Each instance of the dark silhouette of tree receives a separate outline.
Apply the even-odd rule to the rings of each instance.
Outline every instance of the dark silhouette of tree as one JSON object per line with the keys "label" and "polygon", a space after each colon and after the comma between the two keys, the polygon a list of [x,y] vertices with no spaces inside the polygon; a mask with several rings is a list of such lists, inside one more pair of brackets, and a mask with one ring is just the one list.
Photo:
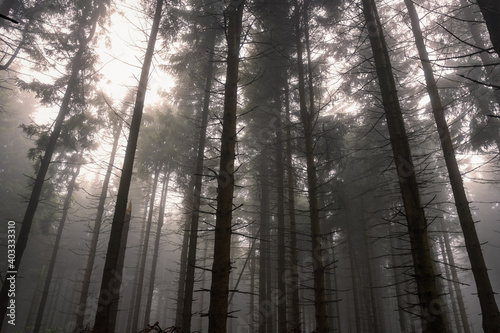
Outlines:
{"label": "dark silhouette of tree", "polygon": [[383,34],[375,3],[373,0],[363,0],[363,11],[371,45],[384,106],[386,119],[395,163],[399,179],[399,185],[404,205],[410,242],[420,307],[423,324],[423,332],[447,332],[436,284],[436,276],[433,268],[427,231],[427,222],[421,201],[410,149],[403,119],[389,55]]}
{"label": "dark silhouette of tree", "polygon": [[[295,27],[297,54],[298,78],[299,82],[300,116],[304,129],[305,151],[307,166],[307,186],[309,205],[312,251],[314,286],[314,300],[316,324],[316,330],[321,333],[329,331],[328,325],[326,309],[324,274],[325,269],[322,260],[322,253],[321,234],[319,217],[318,194],[318,187],[316,169],[313,137],[314,125],[317,114],[312,101],[308,109],[306,100],[305,73],[302,51],[302,34],[308,29],[306,23],[308,19],[306,13],[309,10],[307,6],[307,0],[301,7],[297,0],[295,3]],[[310,90],[310,100],[314,101],[314,97]]]}
{"label": "dark silhouette of tree", "polygon": [[[15,270],[18,271],[27,243],[33,221],[38,205],[47,173],[63,126],[64,121],[69,111],[71,101],[74,96],[79,83],[79,76],[81,72],[88,64],[86,59],[89,55],[89,51],[88,46],[94,37],[99,19],[105,14],[108,1],[100,1],[97,7],[92,3],[88,3],[81,8],[83,14],[75,28],[72,32],[72,37],[75,44],[76,51],[70,62],[70,67],[69,76],[65,82],[65,92],[60,105],[59,111],[47,144],[32,190],[23,220],[16,245],[16,251]],[[7,309],[8,299],[8,284],[4,281],[0,295],[0,326],[1,328]]]}
{"label": "dark silhouette of tree", "polygon": [[410,15],[412,28],[420,58],[424,72],[428,91],[435,120],[451,185],[460,222],[465,240],[466,248],[468,253],[477,287],[482,313],[483,321],[483,328],[486,333],[500,331],[500,314],[495,299],[495,294],[492,288],[490,280],[478,237],[463,184],[462,178],[456,158],[451,136],[448,127],[433,71],[431,65],[419,23],[418,15],[412,1],[404,0]]}
{"label": "dark silhouette of tree", "polygon": [[214,249],[212,271],[212,281],[210,291],[209,324],[208,333],[226,333],[228,302],[229,277],[231,269],[231,244],[233,203],[235,160],[236,127],[237,117],[236,119],[238,88],[239,62],[240,37],[241,38],[244,1],[240,0],[231,1],[224,13],[227,23],[226,39],[227,43],[227,68],[224,95],[224,111],[222,121],[221,151],[218,179],[218,185]]}
{"label": "dark silhouette of tree", "polygon": [[122,272],[117,270],[117,266],[119,254],[120,244],[127,241],[122,236],[128,200],[128,195],[133,169],[135,155],[141,122],[147,88],[147,84],[160,22],[162,16],[163,0],[158,0],[155,9],[153,22],[139,82],[127,145],[116,202],[116,206],[114,214],[100,289],[98,305],[99,307],[95,318],[94,331],[101,333],[110,333],[115,331],[116,319],[116,312],[112,311],[113,303],[118,302],[120,285],[121,286]]}

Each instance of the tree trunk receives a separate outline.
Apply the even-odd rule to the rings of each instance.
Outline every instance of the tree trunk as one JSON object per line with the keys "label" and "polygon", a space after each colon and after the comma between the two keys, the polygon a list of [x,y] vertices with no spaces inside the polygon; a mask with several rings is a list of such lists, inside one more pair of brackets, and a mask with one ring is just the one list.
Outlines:
{"label": "tree trunk", "polygon": [[455,287],[456,299],[458,303],[462,324],[465,333],[469,333],[471,332],[465,307],[461,290],[460,281],[458,276],[457,267],[454,259],[453,252],[450,245],[449,236],[449,232],[446,227],[444,223],[441,218],[440,224],[440,228],[443,232],[443,236],[445,247],[449,265],[451,270],[452,278]]}
{"label": "tree trunk", "polygon": [[148,206],[150,201],[151,189],[152,184],[148,180],[147,185],[148,187],[145,198],[143,215],[141,219],[142,223],[140,238],[138,245],[136,266],[133,283],[130,299],[130,303],[126,329],[126,332],[130,332],[133,324],[133,313],[135,306],[136,295],[138,291],[139,269],[141,265],[142,251],[142,245],[144,241],[146,230],[146,221],[148,213]]}
{"label": "tree trunk", "polygon": [[[78,75],[84,65],[83,57],[88,45],[95,33],[99,16],[102,11],[100,6],[93,14],[93,20],[89,23],[90,27],[90,31],[87,37],[82,39],[77,52],[72,60],[71,71],[66,88],[59,110],[58,114],[54,123],[52,132],[48,140],[47,146],[38,171],[29,200],[28,204],[19,233],[15,249],[16,257],[14,265],[14,269],[9,270],[16,273],[7,274],[2,284],[2,288],[0,292],[0,327],[2,327],[7,310],[9,299],[8,295],[9,285],[7,278],[16,276],[18,270],[27,244],[34,216],[37,209],[46,175],[61,132],[64,120],[69,111],[69,106],[71,99],[73,93],[78,84]],[[104,6],[104,2],[100,5]]]}
{"label": "tree trunk", "polygon": [[444,272],[448,287],[448,291],[450,303],[452,307],[453,321],[455,324],[457,333],[462,333],[462,328],[459,309],[458,311],[456,302],[457,298],[453,282],[450,271],[450,266],[447,254],[444,243],[444,236],[445,230],[439,229],[441,234],[439,240],[440,251],[443,263]]}
{"label": "tree trunk", "polygon": [[278,248],[278,267],[277,271],[278,283],[278,333],[286,332],[287,328],[287,322],[286,285],[285,264],[286,260],[285,233],[285,218],[284,195],[284,177],[283,150],[282,133],[281,110],[281,105],[277,105],[275,119],[277,126],[275,155],[276,159],[277,197],[277,226]]}
{"label": "tree trunk", "polygon": [[89,294],[89,290],[95,258],[97,251],[98,242],[102,221],[104,215],[106,198],[107,198],[109,184],[114,166],[114,163],[121,131],[123,126],[123,122],[120,119],[119,124],[115,130],[112,148],[100,195],[92,234],[92,238],[90,243],[88,256],[81,289],[76,316],[76,329],[83,329],[84,323],[84,318],[86,310],[87,299]]}
{"label": "tree trunk", "polygon": [[214,50],[217,34],[215,28],[210,30],[208,38],[208,43],[210,47],[208,62],[206,66],[206,75],[205,90],[202,114],[202,120],[200,126],[196,167],[194,177],[195,177],[193,203],[190,213],[191,221],[189,229],[190,236],[185,284],[183,301],[182,330],[186,332],[191,332],[191,326],[192,308],[194,284],[197,246],[199,217],[200,213],[201,197],[204,162],[204,158],[206,141],[206,136],[210,106],[210,102],[214,71]]}
{"label": "tree trunk", "polygon": [[396,246],[394,239],[395,237],[395,233],[393,230],[392,223],[389,223],[389,235],[391,252],[392,268],[394,276],[394,282],[396,293],[396,298],[398,309],[397,308],[399,321],[400,332],[406,332],[408,326],[406,318],[406,311],[404,310],[403,289],[404,289],[402,285],[404,282],[401,277],[402,274],[401,269],[401,262],[400,258],[401,254],[395,252]]}
{"label": "tree trunk", "polygon": [[477,3],[480,8],[486,23],[487,28],[489,32],[491,41],[494,49],[500,57],[500,2],[497,0],[477,0]]}
{"label": "tree trunk", "polygon": [[149,324],[153,295],[155,279],[159,250],[161,234],[161,230],[163,225],[168,187],[170,175],[170,172],[167,171],[163,184],[160,203],[158,220],[157,224],[157,228],[153,252],[151,273],[150,274],[149,289],[147,294],[145,314],[144,327],[147,327]]}
{"label": "tree trunk", "polygon": [[234,184],[234,169],[236,134],[236,115],[237,105],[239,53],[244,1],[240,1],[237,5],[232,1],[225,12],[228,20],[227,35],[226,35],[228,47],[227,58],[227,69],[225,86],[223,125],[221,140],[221,153],[218,180],[218,187],[214,252],[212,270],[212,281],[210,291],[209,322],[208,333],[225,333],[227,325],[228,294],[229,278],[231,267],[230,249],[231,245],[233,200]]}
{"label": "tree trunk", "polygon": [[188,255],[189,243],[189,218],[187,214],[192,210],[192,205],[191,201],[193,197],[192,190],[191,186],[189,186],[186,192],[184,199],[186,203],[183,207],[188,207],[186,214],[186,220],[184,226],[184,230],[180,260],[179,275],[177,290],[177,302],[176,306],[175,327],[181,328],[182,324],[184,304],[184,293],[186,281],[187,259]]}
{"label": "tree trunk", "polygon": [[324,268],[322,260],[322,250],[318,203],[318,188],[314,152],[313,134],[315,114],[314,109],[307,110],[305,84],[305,74],[302,56],[302,46],[301,37],[302,31],[300,27],[300,9],[296,0],[295,13],[295,27],[297,54],[298,75],[299,81],[300,109],[300,115],[304,127],[305,145],[305,150],[307,166],[307,172],[308,192],[312,250],[314,289],[314,303],[315,309],[316,329],[318,333],[324,333],[328,332],[328,323],[326,313],[326,303],[324,281]]}
{"label": "tree trunk", "polygon": [[132,332],[137,332],[139,328],[139,324],[141,313],[141,305],[143,293],[144,283],[144,279],[148,254],[149,240],[151,232],[152,217],[153,217],[155,203],[157,188],[161,167],[159,166],[160,162],[156,162],[154,177],[151,194],[149,206],[148,218],[146,222],[146,228],[144,240],[143,244],[141,244],[142,247],[137,288],[136,298],[134,304],[132,327]]}
{"label": "tree trunk", "polygon": [[264,150],[259,157],[260,161],[259,170],[260,209],[259,218],[260,227],[259,260],[259,324],[258,333],[268,333],[268,322],[271,320],[270,315],[273,310],[269,292],[268,291],[268,284],[270,283],[268,267],[269,255],[270,240],[269,211],[269,180],[267,160],[267,155]]}
{"label": "tree trunk", "polygon": [[95,333],[114,333],[116,313],[111,313],[111,303],[119,301],[116,299],[109,299],[109,293],[114,294],[112,290],[119,290],[121,285],[122,272],[116,270],[124,222],[128,200],[128,194],[130,186],[137,143],[147,87],[148,78],[153,56],[155,43],[157,37],[163,4],[164,0],[157,0],[153,24],[150,35],[140,78],[130,130],[118,192],[115,211],[112,224],[100,290],[98,305],[99,308],[96,314],[94,328]]}
{"label": "tree trunk", "polygon": [[387,122],[394,159],[399,179],[399,184],[404,206],[410,242],[422,320],[424,333],[440,333],[447,332],[439,299],[431,257],[427,234],[427,222],[421,201],[407,136],[397,93],[397,89],[392,71],[389,55],[383,34],[375,3],[373,0],[363,0],[363,9],[373,54]]}
{"label": "tree trunk", "polygon": [[[255,327],[254,319],[255,307],[255,280],[256,260],[255,251],[251,251],[251,256],[250,261],[251,259],[250,272],[250,289],[249,314],[248,319],[249,317],[249,331],[252,332],[256,332]],[[257,237],[256,236],[255,233],[251,233],[253,237]],[[252,243],[252,248],[254,245],[254,243]]]}
{"label": "tree trunk", "polygon": [[291,315],[289,329],[294,330],[299,330],[301,326],[300,301],[299,290],[298,260],[297,253],[297,235],[295,209],[294,180],[294,169],[292,163],[292,142],[290,125],[291,127],[290,113],[289,86],[288,83],[285,87],[285,99],[286,119],[287,123],[286,130],[286,164],[287,172],[288,212],[290,227],[290,268],[291,272],[289,289],[291,296]]}
{"label": "tree trunk", "polygon": [[77,178],[80,172],[81,166],[80,160],[77,160],[78,165],[76,168],[68,185],[68,189],[63,206],[62,214],[57,231],[57,234],[55,239],[54,246],[49,264],[42,294],[40,301],[36,318],[33,333],[39,333],[41,328],[44,311],[46,305],[53,274],[59,249],[60,242],[64,228],[68,213],[71,204],[73,192],[75,188]]}
{"label": "tree trunk", "polygon": [[[124,224],[122,232],[122,241],[120,245],[116,269],[118,272],[122,272],[124,266],[125,256],[127,244],[127,237],[130,225],[131,216],[132,212],[132,201],[129,202],[124,219]],[[119,289],[113,289],[113,299],[119,300],[112,303],[110,312],[115,314],[115,318],[117,317],[118,313],[119,301],[120,303],[119,296]]]}
{"label": "tree trunk", "polygon": [[453,145],[444,113],[444,109],[442,105],[427,50],[426,49],[419,23],[419,18],[412,1],[405,0],[410,16],[412,28],[425,76],[428,91],[435,120],[440,138],[441,145],[447,169],[461,227],[464,235],[465,243],[477,289],[483,318],[482,324],[485,333],[500,332],[500,313],[495,300],[495,294],[493,290],[479,240],[478,237],[463,184],[461,174],[456,159]]}

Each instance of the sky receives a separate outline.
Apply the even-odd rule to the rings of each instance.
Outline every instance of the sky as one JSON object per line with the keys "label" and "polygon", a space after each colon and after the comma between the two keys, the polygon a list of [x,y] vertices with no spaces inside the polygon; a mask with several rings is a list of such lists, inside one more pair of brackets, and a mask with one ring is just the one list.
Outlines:
{"label": "sky", "polygon": [[[152,20],[141,14],[140,0],[123,0],[112,4],[114,11],[109,21],[110,25],[106,27],[108,37],[100,39],[95,51],[99,56],[99,65],[97,66],[99,73],[103,75],[98,89],[105,92],[107,96],[112,97],[114,105],[119,105],[129,89],[137,87],[146,46]],[[149,88],[146,98],[146,107],[161,102],[160,92],[170,90],[174,85],[174,80],[171,76],[158,68],[159,62],[157,57],[155,57],[150,75]],[[33,120],[39,124],[50,123],[54,121],[59,110],[58,106],[47,107],[40,105],[37,112],[33,116]],[[33,75],[41,81],[51,80],[52,75],[57,75],[55,70],[46,73]],[[158,47],[161,42],[156,42]]]}

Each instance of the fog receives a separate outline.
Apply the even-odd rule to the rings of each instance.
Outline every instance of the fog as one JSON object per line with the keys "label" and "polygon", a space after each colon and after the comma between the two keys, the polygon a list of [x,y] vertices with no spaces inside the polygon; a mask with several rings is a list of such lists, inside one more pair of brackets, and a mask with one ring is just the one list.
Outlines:
{"label": "fog", "polygon": [[486,2],[385,0],[333,1],[139,1],[133,0],[13,1],[0,2],[0,215],[1,333],[34,332],[211,332],[364,332],[499,332],[500,210],[500,94],[498,64],[500,7]]}

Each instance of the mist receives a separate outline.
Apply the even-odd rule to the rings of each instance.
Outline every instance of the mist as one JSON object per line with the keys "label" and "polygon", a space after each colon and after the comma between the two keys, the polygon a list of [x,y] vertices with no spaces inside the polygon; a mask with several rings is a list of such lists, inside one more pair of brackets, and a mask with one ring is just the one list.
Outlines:
{"label": "mist", "polygon": [[127,0],[20,1],[0,0],[0,219],[1,332],[135,333],[142,332],[276,333],[291,332],[391,332],[462,333],[499,331],[500,250],[500,175],[499,162],[500,134],[499,37],[500,5],[487,0],[442,2],[401,0],[315,1],[149,1]]}

